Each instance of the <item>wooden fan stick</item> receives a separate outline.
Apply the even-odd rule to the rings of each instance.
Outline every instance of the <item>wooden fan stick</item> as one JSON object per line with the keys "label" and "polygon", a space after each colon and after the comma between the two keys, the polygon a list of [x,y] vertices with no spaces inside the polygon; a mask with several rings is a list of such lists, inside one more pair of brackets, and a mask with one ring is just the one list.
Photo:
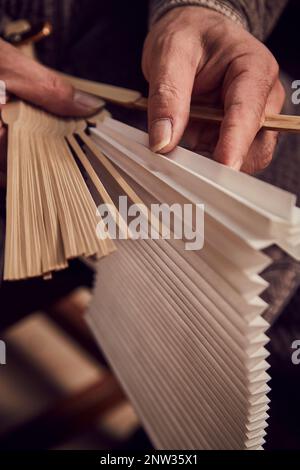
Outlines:
{"label": "wooden fan stick", "polygon": [[73,135],[69,135],[67,139],[70,145],[81,162],[83,166],[89,175],[95,187],[102,198],[104,202],[108,207],[112,206],[116,212],[112,211],[111,214],[118,226],[125,236],[130,238],[131,235],[125,221],[120,214],[105,188],[91,164],[76,140]]}
{"label": "wooden fan stick", "polygon": [[[265,130],[269,130],[283,132],[300,132],[300,116],[285,115],[277,114],[270,114],[265,116],[266,117],[264,122],[262,126]],[[224,117],[224,112],[220,109],[192,104],[190,110],[190,118],[194,120],[221,123]],[[147,110],[148,100],[142,97],[137,100],[134,104],[134,107],[144,110]]]}
{"label": "wooden fan stick", "polygon": [[[49,276],[51,272],[67,267],[69,259],[80,256],[94,256],[98,258],[108,255],[115,250],[114,242],[108,237],[100,240],[95,230],[99,222],[96,212],[96,206],[67,142],[70,141],[84,167],[89,166],[73,136],[78,128],[83,129],[87,126],[84,121],[57,118],[27,104],[16,101],[6,105],[2,111],[2,118],[8,127],[7,217],[4,276],[5,280],[13,280],[41,276]],[[94,178],[101,193],[107,201],[112,202],[102,186]],[[125,222],[119,221],[125,231]]]}
{"label": "wooden fan stick", "polygon": [[163,232],[163,225],[157,217],[150,213],[145,203],[134,190],[131,186],[123,177],[116,168],[111,162],[97,146],[93,140],[82,129],[76,132],[83,142],[100,162],[128,197],[133,203],[138,205],[145,218],[151,221],[161,235]]}
{"label": "wooden fan stick", "polygon": [[[63,74],[61,75],[70,82],[76,88],[91,94],[95,95],[115,104],[132,108],[147,110],[148,104],[148,100],[145,98],[137,91],[82,79]],[[267,130],[286,132],[300,132],[300,116],[285,115],[277,114],[269,114],[266,117],[262,127]],[[223,110],[214,108],[197,105],[191,105],[190,118],[194,120],[221,123],[224,116]]]}
{"label": "wooden fan stick", "polygon": [[[145,206],[144,203],[134,191],[127,182],[117,170],[110,161],[100,150],[90,137],[82,130],[76,133],[100,162],[103,166],[110,174],[121,188],[122,188],[125,193],[135,204],[140,204],[143,208]],[[143,213],[146,218],[149,216],[148,211]]]}

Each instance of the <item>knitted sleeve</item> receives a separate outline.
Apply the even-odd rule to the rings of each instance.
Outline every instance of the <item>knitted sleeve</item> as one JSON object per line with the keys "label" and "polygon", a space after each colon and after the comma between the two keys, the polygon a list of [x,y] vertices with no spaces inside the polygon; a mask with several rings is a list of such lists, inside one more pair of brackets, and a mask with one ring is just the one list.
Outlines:
{"label": "knitted sleeve", "polygon": [[260,40],[264,40],[272,30],[284,8],[287,4],[289,0],[199,0],[150,0],[150,26],[156,22],[163,14],[174,8],[188,6],[198,6],[207,8],[221,13],[232,20],[241,24]]}

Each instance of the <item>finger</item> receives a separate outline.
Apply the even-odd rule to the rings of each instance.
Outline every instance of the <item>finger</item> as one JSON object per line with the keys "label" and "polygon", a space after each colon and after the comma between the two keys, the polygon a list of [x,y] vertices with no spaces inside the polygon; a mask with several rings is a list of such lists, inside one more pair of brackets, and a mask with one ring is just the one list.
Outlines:
{"label": "finger", "polygon": [[156,152],[166,153],[172,150],[179,142],[182,136],[189,117],[190,103],[193,86],[196,70],[196,65],[193,61],[189,59],[191,51],[186,50],[177,42],[174,44],[164,46],[159,54],[155,55],[152,59],[149,77],[149,95],[148,114],[149,140],[150,148]]}
{"label": "finger", "polygon": [[269,65],[266,68],[264,64],[256,63],[252,65],[250,60],[243,58],[237,60],[235,64],[229,68],[226,78],[224,102],[224,118],[221,126],[219,139],[214,154],[214,158],[220,162],[238,170],[243,165],[253,141],[261,127],[264,120],[265,110],[268,98],[274,84],[277,72],[274,65]]}
{"label": "finger", "polygon": [[2,121],[0,121],[1,126],[0,129],[0,187],[5,187],[6,185],[6,172],[7,152],[7,133],[6,128],[2,125]]}
{"label": "finger", "polygon": [[41,107],[53,113],[65,116],[85,116],[93,114],[102,106],[103,102],[97,98],[82,92],[76,90],[68,83],[56,74],[42,65],[23,55],[15,48],[1,39],[0,44],[0,79],[4,81],[9,92],[23,99]]}
{"label": "finger", "polygon": [[[241,171],[251,174],[256,173],[263,170],[271,163],[278,141],[279,134],[277,132],[261,130],[258,134],[251,146],[250,150],[241,168]],[[266,107],[266,114],[276,114],[281,112],[285,98],[285,93],[279,79],[274,86],[269,96]]]}
{"label": "finger", "polygon": [[246,158],[241,167],[241,171],[250,174],[254,174],[259,172],[263,170],[271,163],[276,146],[277,146],[279,134],[277,132],[269,131],[260,131],[258,135],[252,144],[248,154]]}
{"label": "finger", "polygon": [[194,121],[190,121],[184,133],[183,140],[184,146],[193,151],[199,153],[208,153],[212,154],[216,146],[219,134],[219,125],[215,123],[209,123]]}

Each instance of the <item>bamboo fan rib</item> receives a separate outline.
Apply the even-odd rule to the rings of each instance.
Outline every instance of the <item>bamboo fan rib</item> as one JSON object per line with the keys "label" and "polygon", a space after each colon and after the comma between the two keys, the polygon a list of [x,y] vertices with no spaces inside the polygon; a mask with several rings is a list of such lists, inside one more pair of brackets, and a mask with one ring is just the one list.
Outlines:
{"label": "bamboo fan rib", "polygon": [[[267,335],[268,323],[262,318],[267,305],[259,296],[269,286],[260,273],[273,262],[262,251],[274,243],[300,261],[300,213],[293,195],[181,148],[177,148],[169,156],[155,155],[148,149],[148,138],[145,133],[110,118],[105,111],[90,121],[95,127],[89,127],[85,120],[59,119],[20,101],[5,107],[3,118],[8,125],[7,220],[4,279],[11,280],[39,276],[47,277],[54,271],[65,268],[69,260],[77,256],[104,258],[97,264],[97,276],[92,303],[86,318],[95,336],[137,411],[155,447],[162,449],[261,449],[266,435],[269,401]],[[139,239],[135,241],[127,220],[118,208],[118,196],[126,196],[130,202],[139,205],[142,216],[149,221],[151,203],[190,204],[194,213],[199,203],[205,206],[204,248],[196,251],[185,251],[186,238],[146,239],[148,224],[142,227]],[[108,235],[98,239],[96,228],[102,219],[95,209],[99,203],[106,203],[123,239],[112,240]],[[156,216],[150,221],[157,234],[163,235],[165,227]],[[177,214],[172,222],[171,235],[175,234],[176,222],[183,223],[182,216]],[[189,229],[195,230],[194,220],[189,219]],[[122,96],[124,101],[131,99],[131,92]]]}
{"label": "bamboo fan rib", "polygon": [[43,275],[47,276],[52,272],[66,267],[70,259],[80,256],[100,258],[114,251],[114,244],[109,238],[102,240],[96,236],[96,226],[100,219],[96,215],[96,207],[67,143],[68,136],[72,136],[78,128],[85,128],[87,123],[70,120],[59,119],[19,101],[7,106],[2,114],[8,126],[7,223],[6,234],[4,280],[15,280]]}

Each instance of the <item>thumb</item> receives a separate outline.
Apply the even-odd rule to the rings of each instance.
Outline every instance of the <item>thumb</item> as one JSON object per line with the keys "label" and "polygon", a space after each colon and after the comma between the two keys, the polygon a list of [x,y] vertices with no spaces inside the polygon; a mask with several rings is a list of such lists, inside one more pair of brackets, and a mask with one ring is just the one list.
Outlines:
{"label": "thumb", "polygon": [[157,152],[166,153],[172,150],[179,142],[183,134],[189,118],[190,104],[196,69],[188,59],[185,51],[179,51],[177,47],[169,52],[164,51],[161,55],[154,54],[154,59],[151,63],[151,70],[149,78],[148,122],[149,138],[149,144],[152,151]]}
{"label": "thumb", "polygon": [[[50,112],[63,116],[87,116],[93,114],[103,106],[103,101],[93,96],[74,89],[70,84],[54,72],[48,69],[42,65],[25,56],[12,46],[4,41],[0,41],[0,72],[1,80],[5,82],[6,87],[9,92],[20,98],[30,102]],[[5,57],[5,61],[1,59]]]}

